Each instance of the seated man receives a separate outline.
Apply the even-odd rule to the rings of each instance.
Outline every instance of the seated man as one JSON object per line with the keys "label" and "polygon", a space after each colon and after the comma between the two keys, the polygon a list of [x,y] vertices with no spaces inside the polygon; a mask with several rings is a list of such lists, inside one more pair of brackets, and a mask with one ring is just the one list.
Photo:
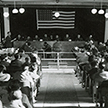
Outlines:
{"label": "seated man", "polygon": [[[61,42],[59,40],[55,40],[57,41],[53,44],[53,51],[56,52],[61,52],[63,50],[62,47]],[[57,58],[57,54],[54,54],[54,58]],[[60,57],[64,55],[62,54],[60,54],[59,57],[62,58]]]}
{"label": "seated man", "polygon": [[9,65],[9,62],[6,61],[6,59],[7,55],[4,54],[0,56],[0,64],[5,66],[7,69]]}
{"label": "seated man", "polygon": [[[0,65],[0,82],[6,82],[10,80],[11,77],[9,76],[11,75],[3,72],[7,69],[6,68],[4,65]],[[3,83],[0,83],[1,84]]]}
{"label": "seated man", "polygon": [[9,83],[8,87],[7,88],[7,95],[6,93],[5,98],[7,98],[7,103],[2,97],[2,101],[3,103],[5,108],[33,108],[31,104],[30,105],[30,101],[29,101],[27,96],[21,92],[21,83],[17,80],[11,80]]}
{"label": "seated man", "polygon": [[81,35],[78,34],[77,39],[76,37],[75,41],[83,41],[83,37],[82,39]]}
{"label": "seated man", "polygon": [[64,37],[64,41],[69,41],[70,39],[69,34],[66,34],[65,39]]}
{"label": "seated man", "polygon": [[12,43],[11,36],[11,32],[9,32],[11,31],[7,32],[7,37],[5,39],[4,47],[7,48],[12,48]]}
{"label": "seated man", "polygon": [[99,69],[97,65],[98,62],[95,60],[91,62],[91,68],[88,72],[88,75],[92,78],[93,75],[98,72]]}
{"label": "seated man", "polygon": [[104,81],[108,80],[108,71],[106,71],[104,70],[105,66],[105,64],[101,62],[99,64],[99,70],[95,75],[94,73],[93,79],[96,81],[94,82],[101,83]]}
{"label": "seated man", "polygon": [[[43,46],[44,52],[51,52],[51,46],[46,42],[44,42]],[[51,54],[45,54],[45,56],[46,58],[50,58],[51,56]]]}
{"label": "seated man", "polygon": [[30,42],[26,42],[19,50],[24,50],[26,52],[33,52],[33,49]]}
{"label": "seated man", "polygon": [[20,56],[19,54],[16,54],[14,55],[15,59],[11,61],[10,66],[9,64],[8,72],[13,76],[14,73],[17,72],[21,72],[22,70],[22,62],[19,60]]}

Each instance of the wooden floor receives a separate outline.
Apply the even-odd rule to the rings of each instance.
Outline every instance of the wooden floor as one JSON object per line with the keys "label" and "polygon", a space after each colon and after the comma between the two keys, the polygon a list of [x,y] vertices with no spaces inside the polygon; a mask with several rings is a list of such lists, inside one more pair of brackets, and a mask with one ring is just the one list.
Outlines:
{"label": "wooden floor", "polygon": [[95,103],[92,102],[92,99],[84,89],[84,87],[83,89],[79,83],[78,79],[75,77],[74,72],[70,73],[55,73],[51,72],[53,73],[43,73],[43,76],[41,80],[41,85],[39,94],[37,99],[37,103],[34,104],[34,107],[37,108],[95,108]]}

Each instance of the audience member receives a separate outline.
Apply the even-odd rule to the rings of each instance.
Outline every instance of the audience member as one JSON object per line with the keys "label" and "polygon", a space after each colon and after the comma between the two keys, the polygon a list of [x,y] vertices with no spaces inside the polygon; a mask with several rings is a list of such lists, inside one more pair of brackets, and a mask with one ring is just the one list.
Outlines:
{"label": "audience member", "polygon": [[26,66],[22,69],[25,70],[21,73],[21,77],[20,82],[22,82],[22,86],[23,85],[21,89],[22,91],[22,93],[26,94],[30,101],[32,98],[30,92],[31,92],[31,88],[34,86],[34,82],[33,79],[30,74],[29,68],[30,67]]}
{"label": "audience member", "polygon": [[0,108],[3,108],[3,105],[1,99],[0,102]]}
{"label": "audience member", "polygon": [[96,74],[99,70],[98,66],[98,62],[95,60],[94,60],[89,64],[91,64],[91,68],[88,72],[88,73],[90,77],[91,79],[95,73]]}
{"label": "audience member", "polygon": [[26,57],[25,56],[25,61],[22,66],[22,67],[29,66],[30,66],[30,58]]}
{"label": "audience member", "polygon": [[30,101],[29,101],[27,96],[26,95],[22,93],[21,88],[22,87],[21,83],[17,80],[12,80],[9,84],[8,89],[8,93],[7,97],[9,101],[3,105],[7,108],[33,108],[31,104],[30,105]]}
{"label": "audience member", "polygon": [[17,72],[21,72],[22,70],[22,62],[18,59],[20,59],[20,55],[18,54],[16,54],[14,55],[15,59],[11,61],[10,65],[9,66],[8,71],[13,77],[13,73],[14,74]]}
{"label": "audience member", "polygon": [[6,57],[7,57],[6,54],[2,54],[0,57],[0,64],[5,66],[7,69],[9,65],[9,62],[7,62]]}
{"label": "audience member", "polygon": [[102,52],[106,50],[106,47],[104,43],[100,42],[99,41],[98,48],[99,52]]}
{"label": "audience member", "polygon": [[1,85],[4,81],[5,82],[9,81],[11,77],[10,74],[5,73],[3,72],[7,69],[6,68],[4,65],[0,65],[0,82],[3,82],[1,83],[0,83]]}
{"label": "audience member", "polygon": [[96,82],[101,83],[106,80],[108,80],[108,72],[104,70],[105,66],[106,65],[102,62],[100,62],[99,65],[99,71],[95,74],[94,74],[93,78]]}
{"label": "audience member", "polygon": [[108,38],[107,41],[105,43],[106,46],[108,46]]}

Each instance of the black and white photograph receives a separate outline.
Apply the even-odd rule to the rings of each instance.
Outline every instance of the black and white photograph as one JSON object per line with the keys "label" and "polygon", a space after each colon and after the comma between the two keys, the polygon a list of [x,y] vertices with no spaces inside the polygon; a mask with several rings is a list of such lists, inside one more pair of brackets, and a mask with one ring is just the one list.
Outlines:
{"label": "black and white photograph", "polygon": [[108,108],[108,0],[0,0],[0,108]]}

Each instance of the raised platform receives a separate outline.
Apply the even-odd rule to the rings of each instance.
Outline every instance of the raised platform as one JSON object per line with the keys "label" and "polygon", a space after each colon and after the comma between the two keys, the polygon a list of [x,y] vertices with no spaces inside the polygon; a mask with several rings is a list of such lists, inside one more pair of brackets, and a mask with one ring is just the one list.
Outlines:
{"label": "raised platform", "polygon": [[[76,46],[80,46],[79,47],[83,46],[85,42],[83,41],[60,41],[60,43],[62,47],[62,51],[65,52],[71,52],[72,48]],[[38,50],[42,49],[44,41],[40,42],[42,41],[30,41],[31,43],[31,47],[32,45],[34,49],[35,48]],[[20,47],[26,42],[24,41],[15,41],[14,43],[14,47]],[[54,41],[46,41],[52,48],[54,46],[52,45],[56,42]]]}

